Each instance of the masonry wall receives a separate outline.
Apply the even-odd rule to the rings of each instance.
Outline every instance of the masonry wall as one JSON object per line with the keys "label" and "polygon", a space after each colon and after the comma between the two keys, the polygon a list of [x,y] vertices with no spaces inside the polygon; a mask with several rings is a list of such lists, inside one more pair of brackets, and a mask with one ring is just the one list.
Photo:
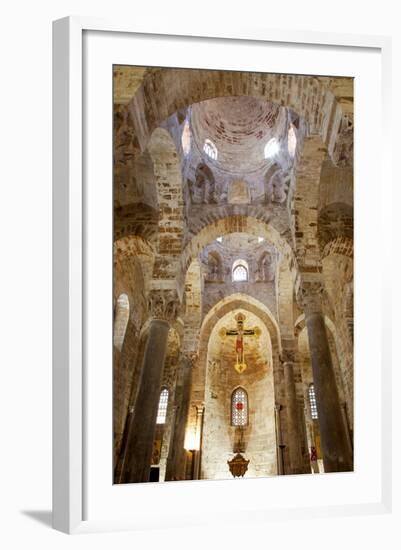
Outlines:
{"label": "masonry wall", "polygon": [[[228,337],[223,340],[213,341],[221,327],[225,324],[224,321],[217,324],[211,338],[208,357],[205,396],[205,412],[203,434],[202,461],[202,479],[232,479],[227,463],[234,455],[234,447],[238,434],[235,427],[231,425],[231,398],[233,390],[239,386],[243,387],[248,394],[249,414],[249,423],[244,432],[245,458],[250,461],[246,477],[268,476],[276,474],[276,449],[274,407],[274,391],[271,346],[266,328],[261,327],[262,333],[260,337],[249,342],[245,347],[245,359],[248,366],[244,373],[239,374],[234,370],[235,354],[233,350],[234,340]],[[255,319],[249,315],[248,322],[255,325]]]}

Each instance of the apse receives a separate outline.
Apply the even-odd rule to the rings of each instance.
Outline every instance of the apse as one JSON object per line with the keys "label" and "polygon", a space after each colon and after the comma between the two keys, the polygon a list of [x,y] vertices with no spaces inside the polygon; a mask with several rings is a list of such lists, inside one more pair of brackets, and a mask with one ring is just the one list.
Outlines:
{"label": "apse", "polygon": [[[232,477],[227,462],[239,451],[249,462],[246,476],[253,477],[275,475],[277,471],[276,466],[276,443],[274,411],[274,392],[272,350],[270,335],[263,321],[255,314],[244,309],[234,309],[221,318],[215,325],[210,335],[208,346],[205,389],[205,412],[202,441],[202,479],[228,479]],[[238,372],[238,349],[236,343],[236,336],[229,332],[235,332],[238,314],[244,316],[244,328],[254,333],[243,337],[243,362],[247,367],[242,371]],[[238,403],[247,410],[247,418],[244,425],[238,426],[233,421]],[[233,402],[233,395],[239,387],[247,397],[247,403],[242,400]]]}

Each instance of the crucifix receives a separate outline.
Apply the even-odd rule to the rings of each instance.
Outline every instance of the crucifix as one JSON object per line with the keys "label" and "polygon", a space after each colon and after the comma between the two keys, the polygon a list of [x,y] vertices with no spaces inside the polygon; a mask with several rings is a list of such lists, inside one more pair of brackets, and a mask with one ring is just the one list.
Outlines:
{"label": "crucifix", "polygon": [[236,356],[236,362],[234,366],[235,370],[240,374],[244,372],[247,367],[244,357],[244,347],[243,336],[259,336],[261,330],[257,327],[254,329],[244,329],[245,314],[239,313],[234,317],[237,323],[237,329],[221,329],[220,334],[222,337],[227,336],[236,336],[235,346]]}

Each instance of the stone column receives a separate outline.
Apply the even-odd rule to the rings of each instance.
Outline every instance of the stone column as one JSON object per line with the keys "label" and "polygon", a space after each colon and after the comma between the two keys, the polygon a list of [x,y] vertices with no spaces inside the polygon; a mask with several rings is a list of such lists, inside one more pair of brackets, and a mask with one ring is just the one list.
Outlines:
{"label": "stone column", "polygon": [[176,408],[172,434],[171,436],[167,461],[165,481],[175,480],[185,480],[185,459],[186,455],[184,447],[185,436],[190,402],[192,377],[192,370],[193,362],[196,358],[196,354],[184,354],[181,359],[180,366],[180,370],[177,381],[175,404]]}
{"label": "stone column", "polygon": [[300,301],[304,309],[307,329],[318,415],[325,472],[353,471],[353,458],[349,448],[346,430],[343,419],[335,377],[321,304],[321,296],[323,288],[319,280],[310,282],[304,282],[300,290]]}
{"label": "stone column", "polygon": [[277,471],[278,475],[284,475],[284,458],[283,454],[285,446],[282,440],[281,422],[280,413],[282,409],[281,404],[275,403],[275,419],[276,433],[277,467]]}
{"label": "stone column", "polygon": [[169,322],[173,321],[178,304],[178,299],[176,293],[172,291],[165,290],[161,291],[152,291],[149,300],[149,307],[152,317],[150,323],[148,337],[145,349],[136,399],[130,419],[123,473],[123,482],[128,483],[149,481],[149,476],[160,393],[161,383],[167,347],[168,334],[170,326]]}
{"label": "stone column", "polygon": [[196,440],[197,448],[194,455],[194,480],[200,479],[201,471],[201,451],[202,447],[203,425],[204,409],[204,405],[202,405],[197,407],[196,430]]}
{"label": "stone column", "polygon": [[[343,386],[344,397],[347,404],[347,424],[352,427],[353,423],[353,299],[353,251],[352,228],[351,229],[351,236],[339,235],[322,246],[321,256],[322,272],[329,301],[334,314],[337,335],[336,344],[338,353],[339,365]],[[342,222],[341,227],[346,223]]]}
{"label": "stone column", "polygon": [[290,469],[289,474],[294,474],[305,473],[303,462],[302,449],[302,431],[298,411],[294,373],[295,358],[294,351],[284,350],[281,359],[283,363],[286,397],[287,417],[288,449],[290,465]]}

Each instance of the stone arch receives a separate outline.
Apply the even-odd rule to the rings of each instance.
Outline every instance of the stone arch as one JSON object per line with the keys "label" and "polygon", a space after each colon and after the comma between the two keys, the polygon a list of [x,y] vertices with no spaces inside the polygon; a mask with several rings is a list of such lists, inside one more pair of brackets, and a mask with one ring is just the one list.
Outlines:
{"label": "stone arch", "polygon": [[181,168],[175,145],[169,133],[164,128],[156,128],[152,134],[148,147],[153,162],[159,209],[157,253],[152,278],[165,280],[167,279],[174,280],[176,276],[179,258],[182,248],[184,219]]}
{"label": "stone arch", "polygon": [[204,317],[200,331],[199,344],[199,357],[204,353],[207,348],[207,343],[213,328],[217,321],[233,309],[240,308],[251,312],[258,316],[265,324],[271,338],[273,353],[281,353],[280,329],[276,320],[268,307],[258,300],[246,294],[240,293],[234,293],[222,299],[210,309]]}
{"label": "stone arch", "polygon": [[[300,333],[306,329],[305,316],[306,315],[302,313],[296,320],[294,324],[294,331],[297,338],[299,338]],[[324,316],[325,324],[327,329],[332,333],[334,340],[336,339],[336,328],[334,323],[330,318],[329,316],[325,315]]]}
{"label": "stone arch", "polygon": [[115,439],[114,454],[114,462],[118,474],[121,461],[118,458],[131,396],[131,389],[136,386],[136,381],[139,375],[138,360],[138,355],[141,343],[141,332],[144,321],[148,315],[146,298],[153,269],[154,257],[154,249],[150,243],[141,237],[130,235],[114,241],[114,256],[113,275],[114,279],[113,292],[115,301],[123,293],[127,295],[130,305],[128,321],[123,345],[120,351],[119,347],[113,346],[113,419]]}
{"label": "stone arch", "polygon": [[340,236],[328,242],[327,243],[322,250],[322,260],[328,256],[337,254],[338,255],[347,257],[351,259],[353,258],[354,244],[352,239],[346,237]]}
{"label": "stone arch", "polygon": [[320,176],[319,203],[319,211],[331,204],[344,203],[352,207],[353,205],[353,170],[352,166],[335,166],[330,158],[326,158],[322,164]]}
{"label": "stone arch", "polygon": [[133,204],[139,204],[146,205],[157,210],[157,195],[154,183],[154,168],[152,160],[148,150],[128,162],[124,163],[116,161],[114,165],[114,182],[113,180],[114,191],[113,196],[115,208]]}
{"label": "stone arch", "polygon": [[263,238],[274,245],[290,265],[291,270],[296,269],[296,260],[292,250],[285,237],[276,230],[273,225],[264,220],[259,218],[256,210],[252,209],[247,211],[249,215],[227,215],[213,220],[205,221],[205,225],[198,228],[197,233],[192,235],[191,239],[186,245],[181,256],[181,262],[178,288],[183,288],[183,282],[185,278],[185,274],[192,260],[197,257],[203,248],[215,240],[219,237],[232,233],[243,232]]}
{"label": "stone arch", "polygon": [[341,237],[349,240],[353,240],[353,206],[343,202],[337,202],[335,203],[331,203],[320,210],[318,216],[318,231],[320,248],[322,252],[327,244]]}
{"label": "stone arch", "polygon": [[136,236],[154,243],[156,242],[158,233],[158,223],[159,215],[158,210],[150,206],[140,203],[127,204],[129,205],[115,207],[114,212],[114,241],[131,236]]}
{"label": "stone arch", "polygon": [[[340,138],[342,132],[349,131],[352,122],[344,111],[341,104],[330,89],[330,79],[322,77],[317,78],[303,75],[289,75],[265,73],[250,73],[242,72],[183,69],[171,69],[167,72],[162,69],[144,75],[142,82],[128,106],[140,149],[144,150],[155,127],[175,112],[192,104],[217,97],[249,95],[263,98],[270,102],[289,107],[300,117],[305,119],[310,134],[320,135],[322,143],[327,146],[330,156],[334,156],[337,147],[344,154],[343,142]],[[162,91],[161,100],[157,102],[146,101],[146,97],[151,97],[155,89]]]}
{"label": "stone arch", "polygon": [[136,235],[128,235],[130,236],[125,236],[115,241],[113,247],[113,252],[115,260],[115,268],[117,263],[122,261],[130,263],[134,262],[138,262],[144,285],[144,289],[147,290],[147,284],[152,274],[155,252],[154,246],[147,240]]}
{"label": "stone arch", "polygon": [[[201,327],[199,351],[197,365],[193,372],[193,381],[191,401],[193,411],[199,406],[205,405],[203,451],[206,455],[213,447],[209,436],[214,437],[208,428],[211,419],[217,411],[216,406],[226,419],[231,418],[231,412],[224,403],[228,405],[234,388],[239,384],[255,398],[255,389],[258,388],[259,396],[263,401],[266,409],[264,413],[270,411],[269,419],[273,419],[274,411],[275,394],[279,386],[280,375],[278,371],[280,367],[279,356],[280,342],[279,331],[276,321],[267,307],[257,300],[243,293],[236,293],[223,299],[211,309],[205,317]],[[251,318],[257,318],[264,339],[262,348],[265,362],[263,367],[260,363],[253,365],[261,377],[264,371],[264,378],[257,378],[257,383],[251,383],[253,377],[235,381],[236,374],[232,374],[231,382],[227,387],[226,398],[223,404],[221,400],[216,401],[214,391],[218,389],[215,384],[218,377],[218,370],[221,363],[219,359],[214,360],[214,354],[217,348],[210,349],[211,343],[217,341],[213,338],[218,335],[227,318],[231,318],[232,313],[239,310]],[[272,443],[270,460],[272,467],[271,473],[276,473],[276,457],[274,433],[274,421],[268,428],[268,436]],[[232,449],[236,439],[236,426],[232,426],[230,421],[230,427],[221,432],[225,443]],[[255,436],[254,430],[255,422],[250,422],[251,426],[249,431],[245,434],[245,443],[251,455],[257,449],[248,447]],[[264,391],[270,387],[268,399],[263,398]],[[254,410],[252,405],[249,410],[251,418]],[[189,420],[194,423],[194,412]]]}
{"label": "stone arch", "polygon": [[260,318],[265,325],[271,341],[272,348],[274,377],[277,378],[278,358],[281,352],[281,347],[280,330],[276,320],[268,307],[256,299],[246,294],[240,293],[234,293],[222,299],[210,309],[204,318],[199,332],[198,353],[198,364],[200,368],[197,369],[196,377],[194,377],[194,385],[200,387],[204,387],[205,381],[205,369],[201,367],[205,365],[208,347],[208,342],[215,324],[228,313],[234,309],[242,309],[253,313]]}
{"label": "stone arch", "polygon": [[296,168],[296,185],[294,197],[294,211],[298,214],[293,220],[297,253],[300,265],[305,264],[319,266],[321,253],[327,243],[339,236],[353,238],[353,173],[352,162],[344,166],[334,166],[333,159],[327,158],[326,148],[322,146],[320,138],[312,135],[304,139],[303,153]]}

